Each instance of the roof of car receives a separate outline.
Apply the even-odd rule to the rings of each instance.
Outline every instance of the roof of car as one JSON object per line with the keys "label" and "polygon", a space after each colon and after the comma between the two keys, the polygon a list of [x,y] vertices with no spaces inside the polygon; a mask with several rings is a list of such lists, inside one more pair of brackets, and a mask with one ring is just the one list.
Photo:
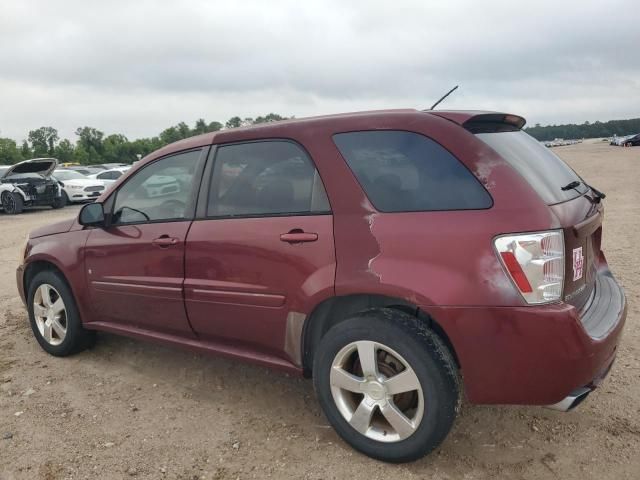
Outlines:
{"label": "roof of car", "polygon": [[319,127],[331,123],[339,123],[346,128],[351,120],[360,122],[368,117],[374,120],[380,120],[388,116],[399,115],[435,115],[461,125],[473,117],[486,114],[499,115],[509,115],[504,113],[485,111],[463,110],[433,110],[401,109],[389,109],[385,110],[379,110],[343,113],[301,118],[296,118],[247,126],[221,130],[191,137],[170,144],[150,154],[142,162],[170,153],[208,145],[215,143],[227,143],[246,139],[249,133],[255,132],[259,138],[267,136],[272,132],[276,136],[282,136],[283,128],[295,130],[299,128]]}

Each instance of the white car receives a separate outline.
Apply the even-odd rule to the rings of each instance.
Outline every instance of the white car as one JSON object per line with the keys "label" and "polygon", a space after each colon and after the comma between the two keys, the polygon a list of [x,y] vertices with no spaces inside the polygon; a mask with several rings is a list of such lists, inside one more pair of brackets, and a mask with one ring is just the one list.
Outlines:
{"label": "white car", "polygon": [[120,167],[118,168],[110,169],[102,171],[98,173],[87,176],[90,178],[96,179],[101,181],[107,187],[116,182],[130,167]]}
{"label": "white car", "polygon": [[61,185],[66,202],[79,202],[92,201],[103,193],[106,187],[100,180],[93,179],[73,170],[62,170],[61,169],[53,171],[53,176]]}

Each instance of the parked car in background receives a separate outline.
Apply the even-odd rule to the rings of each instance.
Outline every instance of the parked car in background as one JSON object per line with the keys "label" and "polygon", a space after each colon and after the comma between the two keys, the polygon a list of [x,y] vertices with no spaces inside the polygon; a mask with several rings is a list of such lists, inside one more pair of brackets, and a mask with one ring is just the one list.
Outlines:
{"label": "parked car in background", "polygon": [[628,137],[622,142],[623,146],[629,146],[627,147],[636,146],[640,146],[640,134],[639,134]]}
{"label": "parked car in background", "polygon": [[[97,329],[182,346],[198,352],[217,353],[312,378],[320,405],[337,434],[359,451],[384,461],[413,461],[440,445],[453,425],[463,394],[473,404],[539,404],[563,411],[576,407],[604,380],[614,362],[626,316],[626,301],[601,249],[604,194],[590,186],[550,150],[524,132],[522,116],[491,112],[394,110],[343,114],[224,130],[182,140],[149,155],[95,202],[84,206],[78,217],[36,229],[27,239],[16,278],[36,340],[51,355],[65,356],[89,346]],[[166,195],[155,195],[150,185],[163,184],[165,176],[182,185]]]}
{"label": "parked car in background", "polygon": [[635,136],[633,135],[628,135],[624,136],[615,136],[611,138],[610,145],[615,146],[624,146],[627,141],[628,140]]}
{"label": "parked car in background", "polygon": [[105,189],[105,185],[100,181],[86,176],[74,170],[62,169],[58,169],[53,172],[53,177],[59,182],[62,187],[63,195],[66,203],[73,202],[79,202],[92,201],[99,197]]}
{"label": "parked car in background", "polygon": [[57,181],[50,176],[57,165],[57,160],[52,158],[38,158],[21,162],[5,169],[0,174],[0,204],[5,214],[20,214],[24,208],[40,206],[50,206],[56,209],[64,207],[65,203],[61,188]]}
{"label": "parked car in background", "polygon": [[97,174],[107,169],[101,167],[95,166],[71,166],[64,169],[72,170],[76,171],[82,174],[87,176]]}
{"label": "parked car in background", "polygon": [[127,168],[131,166],[130,164],[124,163],[104,163],[99,166],[105,169],[112,169]]}
{"label": "parked car in background", "polygon": [[90,178],[96,179],[102,181],[106,187],[116,182],[129,168],[123,167],[119,167],[121,168],[110,169],[95,173],[89,175],[89,179]]}

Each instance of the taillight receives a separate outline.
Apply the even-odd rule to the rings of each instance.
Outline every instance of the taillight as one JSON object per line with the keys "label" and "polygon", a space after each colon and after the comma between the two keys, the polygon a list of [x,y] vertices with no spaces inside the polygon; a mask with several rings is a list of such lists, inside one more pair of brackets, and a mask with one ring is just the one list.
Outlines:
{"label": "taillight", "polygon": [[562,231],[550,231],[522,234],[505,235],[496,238],[494,242],[499,258],[518,290],[529,304],[549,303],[561,299],[564,279],[564,240]]}

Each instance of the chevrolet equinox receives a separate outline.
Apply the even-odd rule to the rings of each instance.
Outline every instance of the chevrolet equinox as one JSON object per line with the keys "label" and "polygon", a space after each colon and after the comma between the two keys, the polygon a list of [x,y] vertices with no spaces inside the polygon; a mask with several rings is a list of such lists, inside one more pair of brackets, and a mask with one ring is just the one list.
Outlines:
{"label": "chevrolet equinox", "polygon": [[37,342],[50,354],[63,357],[90,346],[97,330],[111,332],[244,360],[313,378],[318,400],[329,422],[346,442],[371,457],[393,462],[412,461],[436,448],[450,431],[463,393],[471,403],[544,405],[565,411],[575,407],[605,378],[614,360],[626,314],[626,299],[609,269],[601,248],[604,194],[591,187],[553,153],[523,131],[523,117],[494,112],[390,110],[299,119],[205,134],[176,142],[145,157],[75,218],[34,230],[26,241],[16,280]]}

